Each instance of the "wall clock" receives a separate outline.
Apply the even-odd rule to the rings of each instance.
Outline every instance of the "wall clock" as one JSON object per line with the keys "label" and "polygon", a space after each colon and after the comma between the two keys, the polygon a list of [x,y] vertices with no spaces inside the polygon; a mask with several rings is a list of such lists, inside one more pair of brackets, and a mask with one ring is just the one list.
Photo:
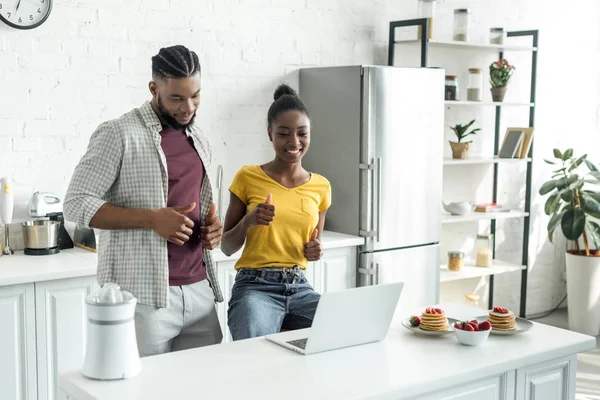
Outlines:
{"label": "wall clock", "polygon": [[51,13],[52,7],[52,0],[0,0],[0,20],[10,26],[14,28],[23,30],[36,28],[45,22]]}

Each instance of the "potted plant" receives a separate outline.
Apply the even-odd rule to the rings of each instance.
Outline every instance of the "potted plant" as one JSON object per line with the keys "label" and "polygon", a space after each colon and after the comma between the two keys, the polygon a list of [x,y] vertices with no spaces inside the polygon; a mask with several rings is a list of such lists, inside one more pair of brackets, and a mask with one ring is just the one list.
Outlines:
{"label": "potted plant", "polygon": [[456,142],[449,141],[452,151],[452,157],[455,159],[467,159],[469,146],[472,141],[466,142],[461,142],[465,137],[476,134],[476,132],[480,131],[480,128],[474,129],[467,133],[468,130],[475,121],[473,120],[466,125],[457,124],[453,127],[449,127],[455,132],[458,141]]}
{"label": "potted plant", "polygon": [[509,82],[512,76],[515,67],[509,64],[507,60],[503,58],[490,64],[489,68],[491,88],[492,98],[494,102],[502,102]]}
{"label": "potted plant", "polygon": [[[585,154],[578,158],[573,157],[573,149],[568,149],[564,153],[554,148],[554,155],[557,161],[544,160],[550,164],[559,164],[560,168],[554,171],[552,179],[542,185],[539,191],[540,195],[549,195],[544,207],[545,213],[551,218],[547,226],[549,240],[552,242],[554,230],[559,226],[570,244],[566,254],[566,269],[569,329],[582,333],[597,336],[600,330],[600,224],[594,220],[600,217],[600,173],[597,167],[587,159]],[[583,175],[577,171],[584,163],[589,171]]]}

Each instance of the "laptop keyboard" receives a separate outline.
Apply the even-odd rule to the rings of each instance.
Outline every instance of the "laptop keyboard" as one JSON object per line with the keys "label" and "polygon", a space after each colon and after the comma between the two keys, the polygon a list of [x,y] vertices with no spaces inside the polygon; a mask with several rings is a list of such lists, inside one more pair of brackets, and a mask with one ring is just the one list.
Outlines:
{"label": "laptop keyboard", "polygon": [[288,341],[287,343],[300,348],[303,349],[305,349],[307,341],[307,338],[303,339],[299,339],[299,340]]}

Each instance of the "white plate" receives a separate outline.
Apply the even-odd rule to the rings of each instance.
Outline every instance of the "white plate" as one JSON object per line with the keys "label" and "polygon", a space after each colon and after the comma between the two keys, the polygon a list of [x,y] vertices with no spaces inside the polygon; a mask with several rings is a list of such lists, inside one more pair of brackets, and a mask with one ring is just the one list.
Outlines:
{"label": "white plate", "polygon": [[447,331],[430,331],[424,330],[419,327],[415,327],[410,324],[410,318],[406,318],[402,320],[402,325],[407,329],[412,332],[416,334],[420,334],[428,336],[444,336],[453,333],[454,328],[452,327],[454,323],[459,321],[455,319],[447,317],[448,323],[449,325]]}
{"label": "white plate", "polygon": [[[517,328],[513,330],[500,330],[492,328],[491,334],[508,336],[520,334],[528,331],[533,328],[533,324],[531,321],[518,317],[515,318],[517,324]],[[488,315],[481,316],[474,318],[481,322],[488,319]]]}

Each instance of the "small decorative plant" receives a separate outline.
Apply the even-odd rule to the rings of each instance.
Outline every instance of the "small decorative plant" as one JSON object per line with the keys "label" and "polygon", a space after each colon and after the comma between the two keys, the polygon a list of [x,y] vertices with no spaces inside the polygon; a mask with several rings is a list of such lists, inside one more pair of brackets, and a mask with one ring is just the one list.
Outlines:
{"label": "small decorative plant", "polygon": [[[552,165],[560,164],[560,168],[554,171],[552,179],[543,184],[539,191],[540,195],[550,195],[545,203],[544,212],[551,217],[547,227],[549,240],[552,242],[554,230],[560,225],[564,236],[569,240],[574,242],[575,249],[570,253],[587,256],[595,255],[600,247],[600,225],[591,218],[600,218],[600,190],[598,185],[594,190],[584,189],[585,184],[600,185],[600,172],[596,166],[587,159],[587,153],[576,159],[573,155],[573,149],[567,149],[563,154],[559,149],[554,149],[554,156],[558,161],[543,160]],[[578,168],[584,163],[589,171],[582,175],[578,174]],[[583,251],[580,246],[580,239],[583,239]],[[594,249],[590,250],[591,243],[593,243]]]}
{"label": "small decorative plant", "polygon": [[462,142],[467,136],[476,134],[481,128],[472,129],[470,132],[469,129],[473,124],[476,120],[473,120],[466,125],[457,124],[453,127],[449,127],[455,132],[458,142],[449,141],[452,151],[452,157],[456,159],[468,159],[468,151],[471,141],[467,142]]}
{"label": "small decorative plant", "polygon": [[509,64],[506,59],[501,59],[491,63],[489,67],[491,90],[493,101],[498,102],[502,102],[504,98],[508,84],[516,67]]}
{"label": "small decorative plant", "polygon": [[515,69],[515,67],[509,64],[506,59],[501,59],[491,63],[489,67],[490,78],[490,82],[492,87],[502,87],[507,86],[510,80]]}
{"label": "small decorative plant", "polygon": [[455,133],[457,137],[458,143],[461,143],[463,139],[467,136],[476,134],[476,132],[480,131],[480,128],[478,128],[474,129],[467,133],[468,130],[475,121],[475,119],[474,119],[466,125],[457,124],[453,127],[450,127]]}

